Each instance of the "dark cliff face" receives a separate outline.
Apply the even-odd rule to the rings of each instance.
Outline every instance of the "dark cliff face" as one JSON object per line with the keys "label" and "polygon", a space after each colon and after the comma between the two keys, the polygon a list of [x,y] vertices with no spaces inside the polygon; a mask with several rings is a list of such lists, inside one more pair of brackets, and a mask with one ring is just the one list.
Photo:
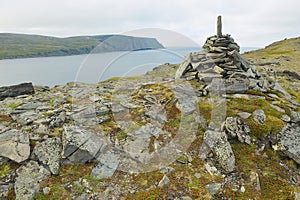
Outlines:
{"label": "dark cliff face", "polygon": [[86,54],[91,52],[94,53],[104,52],[123,51],[143,50],[148,49],[152,49],[165,48],[154,38],[150,38],[136,37],[121,35],[109,35],[87,36],[82,36],[63,38],[51,37],[47,36],[31,35],[20,34],[0,33],[0,59],[22,58],[31,57],[37,57],[60,56],[73,55]]}

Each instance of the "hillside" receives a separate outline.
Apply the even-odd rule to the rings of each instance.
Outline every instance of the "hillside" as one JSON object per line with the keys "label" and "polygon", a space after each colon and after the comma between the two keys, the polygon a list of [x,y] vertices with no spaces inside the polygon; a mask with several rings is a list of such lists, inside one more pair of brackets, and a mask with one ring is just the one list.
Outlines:
{"label": "hillside", "polygon": [[14,34],[8,33],[0,33],[0,59],[22,58],[31,57],[37,57],[60,56],[73,55],[86,54],[91,52],[91,51],[95,53],[100,52],[125,51],[139,50],[144,49],[151,49],[164,48],[156,39],[152,38],[134,37],[122,35],[108,35],[86,36],[80,36],[64,38],[53,37],[36,35]]}
{"label": "hillside", "polygon": [[[300,199],[300,80],[285,73],[280,73],[275,77],[268,75],[264,68],[271,67],[276,61],[253,57],[251,62],[259,64],[248,65],[238,52],[238,46],[229,35],[221,37],[210,36],[204,45],[206,50],[215,51],[217,47],[224,52],[211,53],[203,51],[189,54],[181,65],[165,64],[157,67],[143,75],[131,77],[113,78],[95,84],[71,83],[51,88],[40,86],[36,86],[25,95],[15,97],[8,94],[17,88],[0,88],[0,94],[4,95],[0,103],[0,199],[101,199],[180,199],[184,200],[199,199],[262,199]],[[213,69],[227,76],[222,78],[227,87],[224,91],[222,84],[212,85],[213,81],[201,82],[199,74],[206,78],[216,74]],[[198,62],[199,58],[201,65],[211,64],[212,60],[220,66],[202,69]],[[226,56],[225,51],[233,52],[234,57]],[[275,54],[275,50],[269,50],[268,54]],[[295,63],[294,57],[290,57],[290,62]],[[197,68],[193,71],[189,62]],[[225,62],[234,63],[228,67]],[[175,75],[184,74],[176,79]]]}
{"label": "hillside", "polygon": [[261,64],[273,62],[276,67],[281,70],[291,70],[300,73],[300,69],[299,65],[300,61],[300,37],[295,37],[297,38],[286,39],[281,41],[275,42],[267,46],[263,49],[258,50],[245,53],[244,56],[255,64],[257,64],[261,63]]}

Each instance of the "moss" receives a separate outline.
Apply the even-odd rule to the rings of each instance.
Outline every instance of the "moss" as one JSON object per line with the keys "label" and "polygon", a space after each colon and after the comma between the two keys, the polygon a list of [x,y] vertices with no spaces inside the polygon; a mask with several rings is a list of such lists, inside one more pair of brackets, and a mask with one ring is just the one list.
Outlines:
{"label": "moss", "polygon": [[[72,194],[81,194],[82,192],[82,188],[78,187],[72,187],[72,190],[66,189],[65,186],[66,184],[71,183],[71,185],[74,181],[78,181],[81,178],[87,178],[87,181],[95,182],[95,180],[88,175],[92,172],[91,171],[95,165],[95,163],[88,163],[86,164],[77,164],[61,166],[60,170],[60,174],[57,176],[52,176],[48,178],[41,183],[41,188],[48,187],[50,188],[50,193],[46,195],[44,194],[39,194],[35,196],[35,199],[71,199]],[[97,186],[95,186],[95,189],[97,189]]]}
{"label": "moss", "polygon": [[127,136],[127,133],[125,131],[121,131],[120,134],[117,135],[117,139],[120,140],[125,140]]}
{"label": "moss", "polygon": [[11,104],[6,105],[9,107],[13,110],[14,110],[22,104],[17,103],[13,103]]}
{"label": "moss", "polygon": [[212,103],[208,103],[208,102],[204,100],[200,100],[202,101],[199,101],[199,110],[200,114],[204,117],[207,122],[208,123],[209,123],[211,119],[212,107],[213,106]]}
{"label": "moss", "polygon": [[0,122],[12,122],[13,121],[12,117],[11,117],[7,115],[0,115]]}
{"label": "moss", "polygon": [[267,115],[266,120],[267,121],[263,124],[261,124],[254,120],[252,116],[251,117],[247,119],[243,119],[249,127],[250,129],[250,136],[254,138],[259,139],[268,134],[276,134],[284,127],[285,123],[280,119],[271,115]]}
{"label": "moss", "polygon": [[[256,153],[256,148],[254,144],[248,145],[237,142],[235,142],[231,145],[234,152],[236,161],[237,171],[242,174],[242,178],[243,178],[245,182],[245,186],[246,191],[244,193],[240,192],[233,192],[233,186],[229,184],[226,184],[224,190],[221,194],[225,197],[235,199],[272,199],[276,196],[276,199],[294,199],[294,193],[295,188],[288,183],[290,178],[289,173],[280,163],[280,158],[278,154],[270,149],[265,149],[261,156]],[[256,181],[251,180],[251,174],[257,173],[259,177],[261,190],[256,192],[255,187]]]}
{"label": "moss", "polygon": [[248,90],[244,93],[246,94],[255,95],[262,96],[266,96],[266,94],[261,91],[257,90]]}
{"label": "moss", "polygon": [[6,162],[2,164],[0,164],[0,179],[3,178],[11,173],[13,169],[14,170],[16,168],[17,164],[16,164],[11,161],[7,161],[9,162]]}

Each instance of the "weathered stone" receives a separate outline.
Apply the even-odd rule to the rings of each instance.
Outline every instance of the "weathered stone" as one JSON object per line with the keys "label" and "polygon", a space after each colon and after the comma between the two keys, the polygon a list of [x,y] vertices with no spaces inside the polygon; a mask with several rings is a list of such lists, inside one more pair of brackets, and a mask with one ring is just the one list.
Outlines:
{"label": "weathered stone", "polygon": [[14,161],[19,163],[26,160],[29,156],[30,154],[29,137],[28,133],[13,129],[8,131],[1,134],[0,135],[0,156],[2,156],[10,159]]}
{"label": "weathered stone", "polygon": [[196,111],[197,109],[197,97],[195,93],[194,88],[189,85],[181,84],[177,84],[172,87],[175,94],[175,98],[177,102],[176,105],[184,114],[190,114]]}
{"label": "weathered stone", "polygon": [[240,142],[250,144],[251,140],[251,139],[250,135],[249,137],[250,129],[247,124],[237,117],[227,117],[224,124],[225,130],[228,136],[232,138],[237,138]]}
{"label": "weathered stone", "polygon": [[259,109],[258,109],[254,111],[253,114],[254,120],[261,124],[264,124],[266,120],[266,116],[263,110]]}
{"label": "weathered stone", "polygon": [[214,154],[214,160],[219,167],[226,172],[232,172],[235,168],[235,158],[229,142],[227,141],[227,137],[225,133],[224,132],[220,132],[212,131],[209,130],[205,132],[204,137],[204,141]]}
{"label": "weathered stone", "polygon": [[291,111],[291,122],[298,123],[296,122],[300,122],[300,112]]}
{"label": "weathered stone", "polygon": [[4,87],[0,87],[0,101],[8,97],[16,97],[22,95],[27,95],[34,94],[35,92],[32,83],[22,83],[22,84],[10,86]]}
{"label": "weathered stone", "polygon": [[36,145],[33,151],[32,155],[37,158],[37,160],[45,166],[47,166],[52,174],[57,175],[59,172],[60,163],[62,148],[61,139],[57,137],[53,137],[55,138],[51,138],[44,140],[46,141],[38,142]]}
{"label": "weathered stone", "polygon": [[285,113],[285,110],[281,108],[278,106],[271,104],[270,105],[270,106],[279,112],[284,113]]}
{"label": "weathered stone", "polygon": [[217,36],[218,38],[222,37],[222,25],[221,16],[218,16],[217,21]]}
{"label": "weathered stone", "polygon": [[17,172],[17,175],[14,188],[15,188],[16,199],[19,200],[30,200],[39,192],[40,188],[40,184],[46,177],[50,175],[50,172],[43,167],[39,165],[38,164],[38,163],[34,161],[31,161],[17,169],[16,174]]}
{"label": "weathered stone", "polygon": [[103,178],[108,178],[112,176],[117,169],[120,162],[120,158],[119,154],[113,152],[109,150],[107,150],[99,155],[96,159],[98,162],[98,163],[93,169],[91,173],[91,175],[95,177],[96,178],[102,179]]}
{"label": "weathered stone", "polygon": [[28,102],[28,103],[21,105],[16,108],[16,110],[34,110],[38,108],[38,107],[42,105],[42,103],[38,102]]}
{"label": "weathered stone", "polygon": [[205,187],[211,195],[214,195],[218,193],[222,186],[222,184],[220,183],[211,183],[213,184],[209,184],[205,186]]}
{"label": "weathered stone", "polygon": [[248,79],[236,78],[228,78],[230,79],[225,79],[226,89],[226,93],[243,93],[247,90],[248,90],[250,83]]}
{"label": "weathered stone", "polygon": [[63,149],[62,158],[66,159],[67,163],[69,162],[72,163],[85,163],[91,161],[96,158],[103,148],[105,148],[108,144],[108,142],[104,136],[96,135],[86,130],[81,129],[77,127],[74,127],[70,126],[65,128],[62,139],[63,147]]}
{"label": "weathered stone", "polygon": [[251,113],[245,112],[241,112],[237,113],[238,116],[244,119],[248,119],[251,115]]}
{"label": "weathered stone", "polygon": [[290,122],[291,120],[291,119],[288,115],[284,114],[285,115],[282,115],[280,119],[284,121],[285,122]]}
{"label": "weathered stone", "polygon": [[166,176],[168,175],[164,175],[162,179],[158,184],[158,187],[164,187],[162,186],[166,185],[170,183],[170,179]]}
{"label": "weathered stone", "polygon": [[40,135],[48,135],[50,131],[49,130],[47,126],[43,124],[40,124],[38,128],[37,128],[35,132]]}
{"label": "weathered stone", "polygon": [[274,148],[281,151],[287,155],[289,157],[299,164],[300,164],[300,144],[299,146],[300,140],[300,125],[298,124],[286,124],[284,127],[277,136],[278,144],[273,145],[273,149]]}

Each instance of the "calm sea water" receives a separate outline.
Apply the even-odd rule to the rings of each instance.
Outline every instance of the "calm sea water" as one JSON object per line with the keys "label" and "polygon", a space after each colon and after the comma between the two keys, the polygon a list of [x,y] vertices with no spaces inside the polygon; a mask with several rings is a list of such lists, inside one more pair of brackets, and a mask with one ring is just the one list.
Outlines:
{"label": "calm sea water", "polygon": [[[129,76],[142,74],[161,64],[168,63],[181,63],[185,55],[190,52],[199,51],[201,48],[176,48],[172,49],[166,49],[124,52],[115,52],[96,54],[70,56],[58,57],[34,58],[18,59],[0,60],[0,86],[11,85],[26,82],[32,82],[37,85],[45,85],[49,86],[60,85],[75,81],[90,83],[95,83],[112,77],[121,76]],[[244,52],[255,48],[245,48]]]}

